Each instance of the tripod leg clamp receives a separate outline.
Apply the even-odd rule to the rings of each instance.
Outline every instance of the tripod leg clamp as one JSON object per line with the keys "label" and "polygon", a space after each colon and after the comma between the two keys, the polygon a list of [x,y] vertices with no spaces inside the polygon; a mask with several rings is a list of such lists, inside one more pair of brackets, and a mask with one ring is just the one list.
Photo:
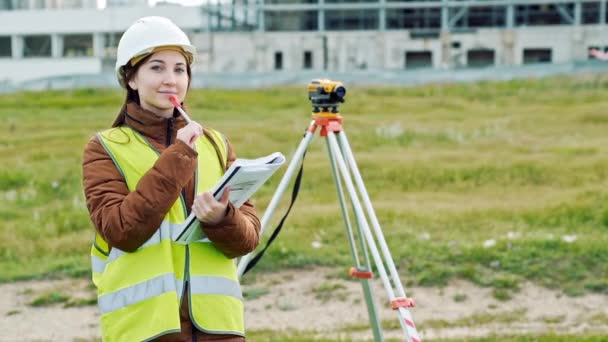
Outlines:
{"label": "tripod leg clamp", "polygon": [[373,277],[373,273],[370,271],[361,271],[354,267],[351,267],[349,270],[349,275],[354,278],[365,279],[372,279]]}
{"label": "tripod leg clamp", "polygon": [[392,301],[391,302],[392,309],[395,310],[402,307],[407,308],[415,307],[416,305],[415,301],[413,299],[403,297],[405,298],[397,298]]}

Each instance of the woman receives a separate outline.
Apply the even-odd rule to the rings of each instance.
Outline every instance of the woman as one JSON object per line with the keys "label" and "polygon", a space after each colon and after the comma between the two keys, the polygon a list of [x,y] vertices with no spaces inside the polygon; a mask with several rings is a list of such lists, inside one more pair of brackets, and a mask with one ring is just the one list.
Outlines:
{"label": "woman", "polygon": [[[249,253],[258,245],[260,224],[252,204],[248,202],[236,209],[228,200],[228,190],[218,202],[208,191],[236,158],[232,147],[221,134],[193,122],[187,123],[174,108],[168,96],[175,96],[183,103],[191,81],[191,67],[195,51],[186,35],[168,19],[160,17],[146,17],[138,20],[124,33],[118,45],[116,69],[119,82],[126,90],[126,100],[111,129],[99,133],[91,139],[85,148],[83,162],[83,183],[88,209],[96,230],[96,238],[91,250],[93,281],[97,287],[103,338],[107,341],[244,341],[243,303],[233,258]],[[190,212],[194,212],[208,240],[202,240],[186,245],[175,243],[177,229]]]}

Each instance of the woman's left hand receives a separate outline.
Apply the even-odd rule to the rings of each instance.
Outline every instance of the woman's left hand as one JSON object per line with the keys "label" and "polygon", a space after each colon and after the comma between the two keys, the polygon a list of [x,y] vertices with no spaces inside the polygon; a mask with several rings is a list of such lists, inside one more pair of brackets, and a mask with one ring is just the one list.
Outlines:
{"label": "woman's left hand", "polygon": [[218,202],[209,191],[195,197],[192,208],[193,211],[196,216],[203,224],[214,225],[220,222],[225,217],[229,199],[230,188],[226,188],[222,195],[222,197]]}

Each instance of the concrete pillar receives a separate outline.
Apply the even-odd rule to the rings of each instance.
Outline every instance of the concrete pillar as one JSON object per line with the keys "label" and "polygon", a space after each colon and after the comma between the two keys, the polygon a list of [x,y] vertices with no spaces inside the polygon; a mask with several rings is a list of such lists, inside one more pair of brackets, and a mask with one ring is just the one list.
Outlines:
{"label": "concrete pillar", "polygon": [[449,25],[449,13],[448,0],[442,0],[441,15],[441,31],[440,35],[441,49],[441,63],[440,68],[452,68],[451,53],[451,37]]}
{"label": "concrete pillar", "polygon": [[380,0],[379,5],[380,3],[379,18],[379,30],[382,31],[386,31],[386,0]]}
{"label": "concrete pillar", "polygon": [[51,37],[51,56],[54,58],[59,58],[63,57],[63,36],[62,36],[58,34],[52,34]]}
{"label": "concrete pillar", "polygon": [[579,26],[581,25],[582,21],[582,4],[580,1],[576,1],[574,5],[574,25]]}
{"label": "concrete pillar", "polygon": [[15,59],[19,59],[23,58],[23,47],[24,49],[23,42],[23,37],[18,35],[12,35],[11,37],[12,53],[12,58]]}
{"label": "concrete pillar", "polygon": [[103,33],[98,32],[93,34],[93,56],[101,58],[102,57],[104,57],[104,52],[105,38],[103,34]]}
{"label": "concrete pillar", "polygon": [[506,17],[506,27],[510,29],[512,29],[514,26],[515,28],[515,13],[514,4],[513,6],[512,4],[507,6]]}
{"label": "concrete pillar", "polygon": [[599,6],[600,4],[599,17],[599,24],[602,25],[606,23],[606,0],[601,0]]}
{"label": "concrete pillar", "polygon": [[260,33],[265,31],[265,15],[264,4],[264,0],[259,0],[259,2],[257,8],[257,13],[258,25],[257,29]]}
{"label": "concrete pillar", "polygon": [[515,21],[515,7],[512,3],[506,6],[506,19],[505,17],[506,29],[502,33],[502,56],[499,56],[498,60],[498,64],[505,65],[513,65],[516,63],[515,56],[515,33],[514,29],[516,24]]}
{"label": "concrete pillar", "polygon": [[451,53],[452,53],[451,48],[451,33],[448,31],[441,31],[440,35],[441,49],[441,63],[439,67],[443,69],[450,69],[453,65]]}
{"label": "concrete pillar", "polygon": [[506,65],[516,65],[515,46],[515,41],[516,35],[514,29],[507,29],[502,32],[502,56],[499,60],[499,64]]}
{"label": "concrete pillar", "polygon": [[317,18],[318,16],[318,31],[320,32],[324,32],[325,30],[325,10],[324,5],[325,1],[323,0],[319,0],[318,13]]}
{"label": "concrete pillar", "polygon": [[586,60],[588,55],[587,50],[585,44],[584,33],[583,29],[580,25],[578,26],[572,26],[572,54],[569,59],[576,61],[582,61]]}
{"label": "concrete pillar", "polygon": [[[375,48],[376,57],[375,55],[376,62],[368,66],[368,68],[386,70],[388,65],[387,60],[387,56],[389,52],[386,41],[387,41],[386,32],[381,32],[376,40],[376,50]],[[369,51],[373,53],[375,51]]]}
{"label": "concrete pillar", "polygon": [[269,67],[271,55],[268,51],[268,45],[265,40],[264,34],[255,34],[253,35],[255,50],[254,49],[255,58],[255,71],[260,72],[266,72],[272,70],[272,67]]}
{"label": "concrete pillar", "polygon": [[441,15],[441,31],[449,31],[449,13],[448,0],[442,0]]}

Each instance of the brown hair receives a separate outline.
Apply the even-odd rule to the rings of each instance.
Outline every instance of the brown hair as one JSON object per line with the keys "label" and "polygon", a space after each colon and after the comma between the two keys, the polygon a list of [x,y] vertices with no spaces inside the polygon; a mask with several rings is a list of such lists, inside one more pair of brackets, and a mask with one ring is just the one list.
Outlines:
{"label": "brown hair", "polygon": [[[142,59],[138,61],[135,65],[131,65],[130,62],[120,68],[119,71],[121,80],[121,84],[126,90],[126,96],[122,107],[114,121],[111,127],[118,127],[124,124],[126,115],[126,107],[129,102],[134,102],[140,105],[140,100],[139,96],[138,91],[131,88],[128,83],[135,75],[139,69],[153,54],[149,54],[149,55]],[[187,63],[188,84],[188,89],[190,88],[192,71],[191,73],[191,67],[189,63]]]}

